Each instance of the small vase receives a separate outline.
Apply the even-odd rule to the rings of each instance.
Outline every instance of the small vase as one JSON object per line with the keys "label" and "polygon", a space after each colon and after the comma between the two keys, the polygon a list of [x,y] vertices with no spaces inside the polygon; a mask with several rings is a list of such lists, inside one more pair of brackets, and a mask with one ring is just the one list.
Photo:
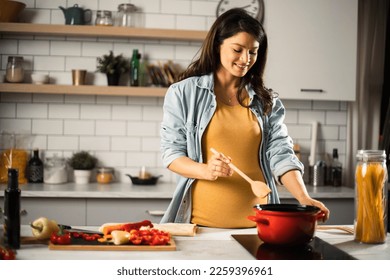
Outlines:
{"label": "small vase", "polygon": [[91,174],[91,170],[74,170],[74,180],[76,184],[88,184],[90,181]]}
{"label": "small vase", "polygon": [[120,73],[115,73],[113,74],[106,74],[107,76],[107,81],[109,86],[118,86],[119,84],[120,77]]}

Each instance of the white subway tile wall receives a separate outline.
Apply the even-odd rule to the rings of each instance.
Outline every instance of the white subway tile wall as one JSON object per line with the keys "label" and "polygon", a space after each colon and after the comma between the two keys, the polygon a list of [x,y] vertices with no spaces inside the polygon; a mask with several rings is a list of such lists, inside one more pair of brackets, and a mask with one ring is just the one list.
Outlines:
{"label": "white subway tile wall", "polygon": [[[79,150],[88,150],[97,156],[101,165],[114,167],[117,172],[117,180],[126,182],[130,180],[125,174],[137,175],[141,167],[145,166],[154,174],[163,174],[162,181],[175,181],[175,176],[162,166],[159,149],[159,130],[162,117],[163,98],[149,97],[131,97],[54,95],[21,93],[0,93],[0,132],[15,133],[17,145],[25,149],[40,148],[43,158],[57,154],[66,157]],[[71,69],[79,68],[88,70],[87,83],[105,86],[107,82],[104,74],[96,73],[96,58],[113,50],[116,55],[122,53],[129,58],[136,47],[147,61],[156,63],[172,60],[180,67],[185,68],[196,55],[201,43],[194,42],[105,38],[96,38],[0,35],[0,73],[4,74],[8,55],[20,55],[24,57],[27,73],[38,72],[49,74],[51,83],[62,84],[72,84]],[[331,155],[333,147],[338,149],[341,162],[345,162],[347,111],[347,102],[283,100],[287,111],[285,122],[294,142],[300,145],[303,162],[307,163],[311,139],[311,125],[313,120],[319,121],[317,158],[325,159],[325,153]],[[219,0],[130,0],[138,9],[135,16],[136,27],[200,30],[208,30],[215,19],[215,10]],[[92,24],[96,16],[96,10],[101,9],[111,10],[114,14],[119,4],[128,1],[80,0],[76,1],[56,0],[21,0],[28,5],[23,14],[25,22],[52,24],[64,24],[64,15],[58,6],[69,7],[75,4],[93,11]],[[0,149],[10,147],[9,137],[3,136],[0,143]]]}

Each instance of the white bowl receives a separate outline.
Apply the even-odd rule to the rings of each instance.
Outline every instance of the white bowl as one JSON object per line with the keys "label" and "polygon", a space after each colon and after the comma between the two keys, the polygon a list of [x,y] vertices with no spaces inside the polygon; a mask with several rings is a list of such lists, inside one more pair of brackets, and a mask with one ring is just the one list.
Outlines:
{"label": "white bowl", "polygon": [[32,74],[31,75],[32,83],[37,84],[44,84],[48,83],[49,77],[47,74],[39,73],[34,73]]}

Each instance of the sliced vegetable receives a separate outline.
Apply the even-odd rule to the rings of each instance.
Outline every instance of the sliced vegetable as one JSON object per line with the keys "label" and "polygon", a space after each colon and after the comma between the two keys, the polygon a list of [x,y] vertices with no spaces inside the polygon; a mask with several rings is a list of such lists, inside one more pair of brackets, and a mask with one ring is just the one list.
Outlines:
{"label": "sliced vegetable", "polygon": [[115,230],[124,231],[130,232],[130,230],[135,229],[139,229],[142,227],[153,227],[153,225],[151,221],[149,220],[144,220],[144,221],[133,223],[112,224],[101,227],[104,235],[108,235],[113,231]]}
{"label": "sliced vegetable", "polygon": [[130,243],[130,238],[129,240],[130,234],[131,233],[124,231],[122,231],[116,230],[111,232],[112,240],[115,245],[121,245]]}

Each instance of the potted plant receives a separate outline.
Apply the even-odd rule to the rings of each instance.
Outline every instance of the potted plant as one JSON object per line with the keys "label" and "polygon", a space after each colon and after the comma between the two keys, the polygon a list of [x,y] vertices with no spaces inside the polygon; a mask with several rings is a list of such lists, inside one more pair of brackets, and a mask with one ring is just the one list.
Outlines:
{"label": "potted plant", "polygon": [[76,184],[85,184],[89,183],[91,175],[92,169],[94,169],[97,163],[97,158],[90,154],[89,152],[85,151],[79,151],[81,152],[74,153],[68,162],[71,167],[73,168],[74,172],[74,179]]}
{"label": "potted plant", "polygon": [[118,85],[121,74],[128,72],[130,69],[130,61],[121,54],[115,56],[112,50],[109,53],[97,58],[97,71],[103,73],[105,73],[107,76],[108,85]]}

